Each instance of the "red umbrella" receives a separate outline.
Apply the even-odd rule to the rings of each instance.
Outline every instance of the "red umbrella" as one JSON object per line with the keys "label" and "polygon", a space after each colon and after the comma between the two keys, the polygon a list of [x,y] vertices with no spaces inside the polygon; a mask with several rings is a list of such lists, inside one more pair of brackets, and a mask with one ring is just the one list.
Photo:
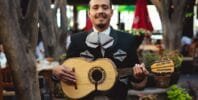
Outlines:
{"label": "red umbrella", "polygon": [[89,17],[87,17],[86,21],[86,25],[84,29],[86,31],[88,31],[92,29],[92,23]]}
{"label": "red umbrella", "polygon": [[135,30],[141,30],[145,32],[149,32],[149,33],[153,31],[153,28],[148,14],[147,7],[147,0],[138,0],[136,1],[135,16],[133,22],[132,28]]}

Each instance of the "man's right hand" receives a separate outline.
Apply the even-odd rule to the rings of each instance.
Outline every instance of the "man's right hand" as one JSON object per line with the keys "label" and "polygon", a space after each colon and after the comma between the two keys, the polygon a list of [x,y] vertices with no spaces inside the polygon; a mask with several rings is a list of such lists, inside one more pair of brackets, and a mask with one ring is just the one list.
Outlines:
{"label": "man's right hand", "polygon": [[53,75],[54,75],[59,79],[64,82],[68,84],[72,84],[70,85],[74,84],[72,85],[76,84],[76,78],[74,72],[75,71],[71,71],[73,70],[63,65],[58,65],[60,66],[57,66],[53,68],[53,73],[52,71]]}

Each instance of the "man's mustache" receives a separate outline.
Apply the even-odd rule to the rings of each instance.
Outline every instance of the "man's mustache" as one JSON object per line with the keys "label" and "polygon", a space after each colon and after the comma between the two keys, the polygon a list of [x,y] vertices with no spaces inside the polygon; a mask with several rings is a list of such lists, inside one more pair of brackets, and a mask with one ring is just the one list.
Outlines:
{"label": "man's mustache", "polygon": [[107,14],[103,13],[99,13],[95,15],[95,18],[100,18],[98,17],[107,18]]}

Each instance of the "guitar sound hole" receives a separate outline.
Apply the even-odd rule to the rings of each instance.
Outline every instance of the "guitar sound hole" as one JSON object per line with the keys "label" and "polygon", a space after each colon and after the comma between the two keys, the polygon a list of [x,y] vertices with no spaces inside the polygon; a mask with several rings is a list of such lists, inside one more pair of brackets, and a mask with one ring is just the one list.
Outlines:
{"label": "guitar sound hole", "polygon": [[92,68],[89,70],[89,72],[88,76],[91,83],[96,84],[96,83],[99,84],[103,83],[104,79],[105,81],[105,75],[106,77],[104,69],[100,67],[97,66]]}
{"label": "guitar sound hole", "polygon": [[102,72],[99,70],[97,69],[92,72],[92,77],[95,82],[97,82],[101,80],[102,78]]}

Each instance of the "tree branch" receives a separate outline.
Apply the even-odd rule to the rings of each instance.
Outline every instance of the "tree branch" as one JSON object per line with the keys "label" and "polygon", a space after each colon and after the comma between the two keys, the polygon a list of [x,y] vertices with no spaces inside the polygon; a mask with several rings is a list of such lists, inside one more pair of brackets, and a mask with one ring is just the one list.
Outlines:
{"label": "tree branch", "polygon": [[163,10],[160,0],[151,0],[151,1],[156,7],[160,14]]}
{"label": "tree branch", "polygon": [[36,45],[38,37],[38,25],[37,27],[38,23],[38,0],[29,0],[27,11],[26,15],[25,16],[24,22],[24,26],[22,27],[24,31],[24,32],[22,33],[27,34],[28,37],[27,38],[29,39],[29,43],[28,46],[29,44],[31,49],[33,52],[36,47]]}

